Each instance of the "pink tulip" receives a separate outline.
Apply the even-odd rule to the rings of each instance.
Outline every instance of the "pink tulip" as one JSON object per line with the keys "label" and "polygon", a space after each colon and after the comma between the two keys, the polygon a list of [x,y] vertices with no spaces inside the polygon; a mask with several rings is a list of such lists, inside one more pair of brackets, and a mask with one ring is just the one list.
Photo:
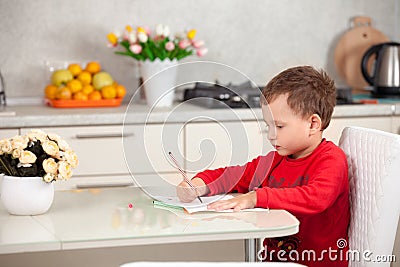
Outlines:
{"label": "pink tulip", "polygon": [[130,46],[130,50],[135,54],[140,54],[142,50],[142,47],[138,44],[134,44]]}
{"label": "pink tulip", "polygon": [[198,48],[202,47],[205,43],[204,40],[194,40],[196,41],[192,41],[192,44],[194,48]]}
{"label": "pink tulip", "polygon": [[171,51],[175,49],[175,46],[173,42],[170,41],[165,44],[165,48],[167,51]]}
{"label": "pink tulip", "polygon": [[207,55],[208,49],[206,48],[201,48],[196,51],[197,56],[201,57],[205,55],[206,53]]}
{"label": "pink tulip", "polygon": [[191,44],[189,40],[185,39],[181,39],[183,40],[180,40],[178,46],[180,47],[178,48],[185,49]]}

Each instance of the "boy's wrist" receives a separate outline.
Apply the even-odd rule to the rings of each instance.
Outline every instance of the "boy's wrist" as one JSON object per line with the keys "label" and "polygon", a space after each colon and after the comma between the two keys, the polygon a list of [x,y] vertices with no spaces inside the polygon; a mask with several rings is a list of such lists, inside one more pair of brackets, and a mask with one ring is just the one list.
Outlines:
{"label": "boy's wrist", "polygon": [[198,177],[195,177],[191,179],[192,184],[196,187],[200,195],[201,196],[209,194],[209,192],[210,192],[208,187],[202,179]]}

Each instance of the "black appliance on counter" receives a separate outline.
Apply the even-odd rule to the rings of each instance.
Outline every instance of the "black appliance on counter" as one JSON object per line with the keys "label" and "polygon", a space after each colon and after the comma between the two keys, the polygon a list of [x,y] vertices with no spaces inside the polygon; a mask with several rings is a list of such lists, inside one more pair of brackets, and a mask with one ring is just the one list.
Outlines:
{"label": "black appliance on counter", "polygon": [[[190,103],[207,108],[260,108],[260,95],[263,87],[259,86],[255,87],[249,81],[238,85],[234,85],[230,83],[224,86],[217,81],[214,83],[196,82],[194,88],[184,88],[183,101],[190,101]],[[350,88],[349,89],[342,88],[337,90],[337,105],[350,104],[354,104]]]}
{"label": "black appliance on counter", "polygon": [[190,103],[209,108],[255,108],[260,106],[260,96],[262,87],[254,87],[250,81],[237,85],[230,84],[222,85],[217,81],[214,83],[196,82],[194,88],[188,88],[184,90],[183,101],[187,101],[190,100]]}

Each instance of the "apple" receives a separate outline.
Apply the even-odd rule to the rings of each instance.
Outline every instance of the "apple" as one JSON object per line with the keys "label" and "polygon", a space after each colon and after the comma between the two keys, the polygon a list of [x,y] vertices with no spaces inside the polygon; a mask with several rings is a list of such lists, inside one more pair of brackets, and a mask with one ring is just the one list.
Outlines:
{"label": "apple", "polygon": [[53,85],[58,86],[64,85],[70,81],[73,80],[73,76],[71,72],[68,70],[64,69],[60,69],[53,72],[51,77],[51,81]]}
{"label": "apple", "polygon": [[94,75],[93,78],[92,83],[95,89],[100,90],[104,87],[107,86],[113,85],[114,81],[112,77],[109,73],[102,71],[104,72],[100,72]]}

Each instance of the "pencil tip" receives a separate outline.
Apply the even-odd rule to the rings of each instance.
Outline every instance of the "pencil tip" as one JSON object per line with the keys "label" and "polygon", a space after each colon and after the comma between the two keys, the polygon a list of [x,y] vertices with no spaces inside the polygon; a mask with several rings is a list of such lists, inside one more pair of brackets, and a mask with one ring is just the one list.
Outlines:
{"label": "pencil tip", "polygon": [[173,153],[169,152],[167,153],[170,155]]}

